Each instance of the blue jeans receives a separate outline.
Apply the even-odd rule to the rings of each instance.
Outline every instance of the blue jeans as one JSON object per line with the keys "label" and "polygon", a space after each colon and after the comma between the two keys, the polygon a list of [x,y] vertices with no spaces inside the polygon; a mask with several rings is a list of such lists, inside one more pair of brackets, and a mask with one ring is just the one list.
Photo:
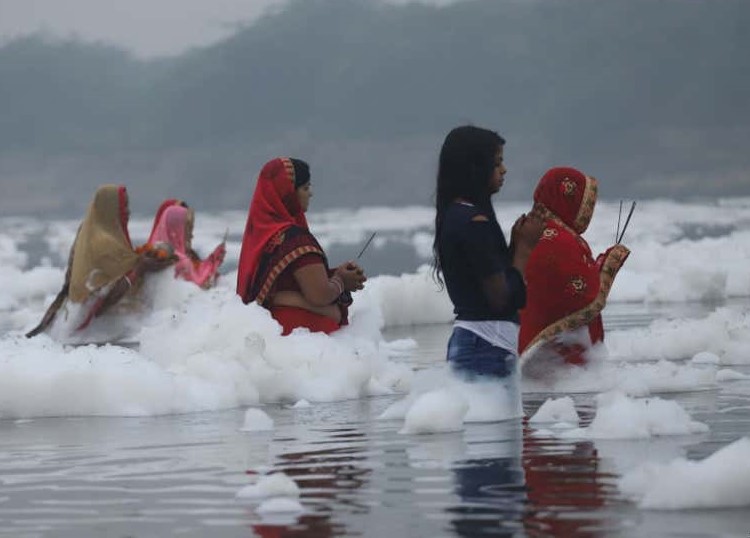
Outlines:
{"label": "blue jeans", "polygon": [[448,343],[447,359],[454,371],[470,379],[501,379],[512,375],[516,372],[518,359],[514,353],[493,345],[472,332],[460,327],[455,327]]}

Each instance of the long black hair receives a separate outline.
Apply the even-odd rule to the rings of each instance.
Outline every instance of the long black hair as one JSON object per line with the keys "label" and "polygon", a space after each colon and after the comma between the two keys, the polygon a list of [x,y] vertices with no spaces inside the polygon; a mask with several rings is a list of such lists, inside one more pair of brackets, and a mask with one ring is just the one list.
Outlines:
{"label": "long black hair", "polygon": [[442,285],[440,252],[438,246],[444,214],[450,203],[458,198],[471,202],[494,218],[494,212],[490,200],[490,180],[494,171],[496,155],[499,148],[506,142],[497,132],[469,125],[452,129],[446,137],[440,152],[435,201],[436,201],[435,236],[433,244],[433,276]]}

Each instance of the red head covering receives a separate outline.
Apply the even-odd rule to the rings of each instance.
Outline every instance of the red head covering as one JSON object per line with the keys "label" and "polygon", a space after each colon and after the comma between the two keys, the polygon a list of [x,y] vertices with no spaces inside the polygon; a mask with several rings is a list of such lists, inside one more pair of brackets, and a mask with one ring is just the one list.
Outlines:
{"label": "red head covering", "polygon": [[598,184],[596,179],[585,175],[577,169],[565,167],[557,167],[549,170],[542,176],[534,193],[535,206],[545,217],[550,218],[549,214],[544,214],[543,208],[554,215],[566,225],[579,234],[586,230],[592,217],[597,197]]}
{"label": "red head covering", "polygon": [[238,269],[237,292],[245,303],[256,299],[251,296],[250,289],[254,285],[262,255],[277,245],[271,244],[273,239],[278,238],[280,233],[293,226],[308,230],[307,222],[298,200],[294,185],[295,176],[292,161],[288,158],[276,158],[266,163],[259,174],[249,211],[244,234]]}

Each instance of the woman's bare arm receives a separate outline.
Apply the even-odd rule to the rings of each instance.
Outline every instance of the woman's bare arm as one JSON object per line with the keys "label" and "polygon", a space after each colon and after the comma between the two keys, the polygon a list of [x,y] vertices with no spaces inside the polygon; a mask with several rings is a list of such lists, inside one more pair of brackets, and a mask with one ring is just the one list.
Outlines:
{"label": "woman's bare arm", "polygon": [[329,278],[327,272],[323,263],[307,264],[294,272],[294,276],[301,290],[302,294],[307,301],[314,306],[324,306],[332,304],[345,291],[343,279],[336,276]]}

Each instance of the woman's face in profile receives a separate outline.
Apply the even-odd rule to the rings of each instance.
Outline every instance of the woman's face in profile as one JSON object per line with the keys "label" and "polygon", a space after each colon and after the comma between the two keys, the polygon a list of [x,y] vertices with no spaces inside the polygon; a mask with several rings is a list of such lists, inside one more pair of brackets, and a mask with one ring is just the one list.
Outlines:
{"label": "woman's face in profile", "polygon": [[493,171],[490,180],[489,188],[491,194],[497,193],[500,190],[504,183],[504,176],[507,170],[504,165],[503,152],[503,146],[499,146],[495,156]]}
{"label": "woman's face in profile", "polygon": [[311,182],[308,182],[303,185],[297,188],[296,187],[296,191],[300,207],[303,213],[307,212],[312,194],[311,186]]}

